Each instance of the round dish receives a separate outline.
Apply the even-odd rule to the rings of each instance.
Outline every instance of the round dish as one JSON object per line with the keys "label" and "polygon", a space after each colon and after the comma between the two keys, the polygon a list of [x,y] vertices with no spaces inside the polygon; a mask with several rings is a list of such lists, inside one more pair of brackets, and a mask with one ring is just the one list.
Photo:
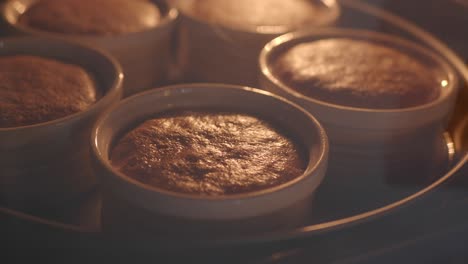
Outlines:
{"label": "round dish", "polygon": [[[290,33],[277,38],[268,43],[261,52],[259,60],[261,70],[260,83],[262,88],[285,97],[290,100],[297,103],[315,115],[323,124],[329,135],[331,144],[349,149],[368,146],[382,149],[411,142],[418,133],[424,133],[430,131],[442,132],[448,122],[448,118],[454,106],[458,88],[458,77],[446,61],[433,52],[417,44],[392,35],[362,30],[350,29],[327,28],[310,31],[306,31]],[[422,105],[412,107],[392,109],[373,109],[344,106],[318,100],[299,93],[289,87],[279,80],[272,72],[269,65],[276,55],[295,44],[329,38],[346,38],[376,42],[413,55],[439,67],[446,78],[442,80],[440,96],[433,101]]]}
{"label": "round dish", "polygon": [[[153,90],[128,98],[102,116],[95,126],[92,135],[92,146],[94,155],[99,165],[99,175],[104,179],[104,185],[112,194],[127,204],[127,215],[129,211],[135,216],[144,214],[148,220],[150,213],[185,219],[184,226],[178,226],[174,230],[186,227],[185,224],[190,225],[190,220],[195,221],[216,221],[222,226],[224,221],[232,223],[242,220],[273,214],[280,218],[297,219],[289,214],[284,215],[284,211],[292,213],[288,208],[299,206],[302,210],[295,209],[296,214],[306,213],[310,207],[312,195],[324,177],[327,165],[328,144],[326,135],[320,125],[313,117],[294,105],[280,98],[256,89],[217,84],[183,84]],[[283,184],[259,191],[214,197],[172,192],[143,184],[119,172],[110,164],[109,157],[110,148],[117,136],[137,121],[165,111],[179,109],[196,109],[203,108],[252,114],[281,127],[304,145],[308,155],[308,163],[305,172],[300,176]],[[134,223],[151,223],[151,219],[144,222],[143,217]],[[274,217],[271,222],[278,221]]]}
{"label": "round dish", "polygon": [[76,41],[99,47],[115,56],[122,66],[125,75],[124,88],[124,94],[128,95],[163,84],[168,81],[172,60],[172,38],[178,16],[178,12],[163,0],[154,0],[153,3],[157,5],[161,12],[161,20],[157,26],[148,30],[116,35],[63,34],[34,29],[20,24],[18,22],[19,17],[32,5],[39,0],[13,0],[5,3],[1,11],[2,18],[10,27],[11,34],[18,34]]}
{"label": "round dish", "polygon": [[[238,27],[208,21],[206,17],[201,18],[192,14],[190,6],[196,4],[196,0],[180,0],[174,2],[181,12],[180,33],[180,43],[179,58],[182,70],[186,81],[205,82],[214,82],[246,85],[256,87],[258,71],[256,58],[264,45],[270,40],[296,28],[289,26],[256,26]],[[340,8],[336,1],[321,1],[309,1],[325,14],[324,19],[308,26],[317,26],[332,25],[339,18]],[[240,3],[228,1],[236,4]]]}
{"label": "round dish", "polygon": [[24,126],[0,128],[0,194],[4,203],[13,207],[27,208],[38,206],[48,206],[61,203],[78,193],[89,190],[96,182],[90,171],[89,160],[89,147],[84,143],[89,136],[92,124],[100,113],[119,99],[122,93],[121,84],[123,77],[121,69],[117,62],[105,53],[88,47],[66,42],[51,39],[31,38],[0,39],[0,55],[15,55],[19,54],[30,55],[53,59],[80,66],[88,71],[95,79],[98,87],[102,92],[103,96],[86,110],[46,122]]}

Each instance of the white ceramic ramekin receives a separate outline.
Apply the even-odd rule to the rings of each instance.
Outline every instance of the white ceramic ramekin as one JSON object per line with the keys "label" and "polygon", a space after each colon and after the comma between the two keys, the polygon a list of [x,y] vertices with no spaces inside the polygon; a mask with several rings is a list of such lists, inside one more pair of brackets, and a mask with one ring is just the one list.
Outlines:
{"label": "white ceramic ramekin", "polygon": [[162,13],[162,19],[159,25],[151,29],[139,32],[118,35],[104,36],[54,33],[23,26],[17,23],[19,17],[33,4],[39,0],[9,0],[4,5],[1,11],[1,16],[9,25],[13,34],[19,34],[62,39],[81,42],[98,47],[111,53],[119,62],[122,66],[125,77],[124,86],[124,94],[128,95],[166,83],[169,77],[172,64],[172,41],[178,16],[178,12],[163,0],[152,0],[160,9]]}
{"label": "white ceramic ramekin", "polygon": [[98,115],[111,105],[119,100],[122,94],[121,86],[123,75],[120,67],[116,61],[105,53],[82,45],[51,39],[47,39],[23,37],[0,39],[0,56],[22,54],[45,57],[81,66],[94,77],[103,95],[97,102],[84,111],[46,122],[25,126],[6,128],[0,128],[0,192],[1,202],[11,207],[20,208],[45,207],[54,206],[65,202],[79,193],[89,190],[94,186],[96,182],[91,169],[89,155],[89,137],[92,125]]}
{"label": "white ceramic ramekin", "polygon": [[[202,230],[201,225],[212,231],[219,223],[248,222],[254,218],[267,215],[275,215],[276,218],[269,218],[270,222],[298,221],[310,206],[312,195],[324,177],[327,166],[328,142],[324,131],[314,117],[295,105],[281,98],[257,89],[219,84],[182,84],[148,91],[124,100],[104,114],[96,124],[93,130],[91,142],[98,169],[98,175],[102,177],[107,196],[104,205],[104,217],[103,222],[105,226],[121,226],[120,231],[142,228],[150,229],[159,227],[168,228],[172,231],[182,230],[189,231]],[[278,125],[286,130],[308,150],[308,166],[303,174],[290,182],[271,188],[249,193],[215,197],[191,195],[173,192],[146,185],[124,175],[112,167],[109,160],[109,153],[113,143],[122,133],[140,121],[162,112],[177,109],[198,109],[201,108],[217,109],[252,114]],[[169,219],[169,223],[183,223],[171,228],[161,224],[162,219]],[[285,214],[288,208],[295,208],[293,214]],[[119,212],[123,213],[127,218],[118,217]],[[216,225],[206,223],[215,220]],[[297,204],[302,208],[297,211]],[[241,230],[249,227],[243,226]]]}
{"label": "white ceramic ramekin", "polygon": [[[294,29],[287,26],[268,27],[267,31],[264,27],[253,27],[249,29],[244,29],[218,24],[211,23],[192,14],[189,7],[195,0],[173,0],[181,13],[181,17],[179,37],[180,44],[179,59],[184,76],[188,81],[226,83],[253,86],[257,87],[258,65],[258,55],[265,44],[272,39],[278,36]],[[338,18],[340,13],[339,5],[333,0],[329,1],[321,1],[311,1],[323,7],[324,19],[311,26],[315,27],[334,24]]]}
{"label": "white ceramic ramekin", "polygon": [[[365,152],[387,154],[391,151],[401,149],[402,145],[407,147],[411,146],[412,142],[423,133],[434,131],[440,134],[445,126],[454,106],[458,88],[458,78],[451,66],[439,55],[420,45],[398,37],[381,33],[361,30],[330,28],[324,28],[309,31],[295,32],[283,35],[271,41],[265,46],[260,55],[259,62],[261,71],[260,80],[260,87],[264,89],[284,97],[298,104],[314,115],[324,126],[329,137],[332,151],[345,152],[349,154]],[[414,107],[395,109],[370,109],[344,106],[326,102],[302,95],[281,82],[272,72],[269,66],[277,54],[297,44],[328,38],[346,38],[362,40],[379,43],[410,54],[439,69],[441,78],[441,92],[439,98],[429,103]]]}

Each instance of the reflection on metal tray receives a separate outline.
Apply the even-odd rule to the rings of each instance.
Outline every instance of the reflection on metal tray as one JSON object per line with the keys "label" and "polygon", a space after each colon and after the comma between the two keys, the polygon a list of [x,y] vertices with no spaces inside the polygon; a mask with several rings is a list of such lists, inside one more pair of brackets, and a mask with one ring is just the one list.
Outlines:
{"label": "reflection on metal tray", "polygon": [[[35,216],[0,207],[0,230],[4,239],[6,237],[10,246],[29,247],[40,247],[47,243],[51,247],[58,246],[79,248],[81,253],[88,254],[96,248],[109,252],[128,254],[136,252],[141,256],[154,257],[164,254],[162,250],[179,251],[184,248],[186,257],[192,253],[198,255],[208,249],[212,254],[215,247],[218,252],[226,253],[222,250],[237,247],[246,256],[266,254],[274,250],[291,248],[306,242],[312,251],[326,259],[332,254],[326,251],[335,248],[345,249],[336,254],[343,257],[360,251],[390,245],[396,241],[423,234],[438,224],[447,223],[459,224],[468,220],[468,215],[455,216],[451,206],[444,204],[446,200],[463,201],[468,198],[467,189],[456,188],[466,172],[467,154],[467,108],[460,103],[465,99],[459,101],[449,132],[433,140],[432,144],[424,145],[420,156],[411,161],[390,162],[383,160],[381,165],[369,168],[364,165],[368,162],[357,157],[354,166],[338,165],[331,159],[329,172],[317,195],[313,214],[305,221],[303,226],[293,230],[280,230],[266,234],[254,234],[250,236],[212,240],[188,239],[180,240],[175,237],[156,237],[150,241],[142,241],[137,238],[116,238],[100,233],[100,192],[99,188],[67,204],[65,208],[52,212],[36,212]],[[461,61],[442,44],[415,26],[399,18],[355,1],[347,0],[343,2],[343,15],[338,26],[362,28],[378,25],[379,30],[400,34],[424,44],[444,55],[448,59],[464,78],[468,78],[467,70]],[[468,88],[464,87],[461,97],[466,96]],[[424,222],[429,218],[434,221]]]}

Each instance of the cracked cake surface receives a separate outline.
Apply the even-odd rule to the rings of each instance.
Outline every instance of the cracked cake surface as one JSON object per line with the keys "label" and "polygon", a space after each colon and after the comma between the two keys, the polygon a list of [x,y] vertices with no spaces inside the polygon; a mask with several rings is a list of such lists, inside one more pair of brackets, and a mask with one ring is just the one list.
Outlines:
{"label": "cracked cake surface", "polygon": [[244,114],[225,112],[197,111],[176,111],[160,115],[145,121],[119,139],[111,150],[110,157],[112,165],[124,174],[141,182],[158,188],[181,193],[201,195],[225,195],[257,191],[279,185],[302,175],[307,165],[307,157],[303,149],[293,140],[268,123],[256,117]]}

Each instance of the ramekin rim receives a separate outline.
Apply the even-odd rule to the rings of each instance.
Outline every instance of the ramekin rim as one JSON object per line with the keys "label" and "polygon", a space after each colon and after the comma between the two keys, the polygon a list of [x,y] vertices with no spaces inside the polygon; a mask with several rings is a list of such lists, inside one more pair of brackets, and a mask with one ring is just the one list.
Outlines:
{"label": "ramekin rim", "polygon": [[[84,110],[55,119],[44,122],[37,123],[29,125],[9,127],[0,127],[0,133],[16,132],[24,130],[29,130],[61,125],[65,123],[71,122],[83,117],[83,116],[95,111],[103,105],[123,91],[122,87],[124,75],[121,66],[114,57],[113,57],[107,52],[96,47],[81,43],[72,42],[72,41],[33,37],[27,36],[23,36],[19,37],[12,37],[0,38],[0,43],[6,41],[10,42],[19,41],[26,42],[32,39],[36,41],[53,42],[58,44],[76,48],[79,49],[85,49],[94,52],[109,62],[112,66],[115,77],[110,86],[105,89],[105,94],[94,103]],[[27,53],[31,55],[35,53]],[[90,69],[84,69],[88,71]]]}
{"label": "ramekin rim", "polygon": [[[357,113],[369,113],[392,114],[418,111],[422,111],[439,105],[448,99],[451,94],[455,93],[459,85],[459,81],[454,69],[448,62],[444,60],[443,56],[413,41],[391,34],[368,30],[331,27],[324,27],[324,28],[300,30],[295,31],[284,34],[268,42],[262,49],[259,55],[258,59],[261,75],[288,94],[293,96],[293,98],[329,108]],[[344,37],[354,38],[364,36],[370,36],[376,40],[393,41],[394,39],[397,44],[413,49],[437,63],[446,75],[448,82],[448,86],[443,88],[450,91],[443,93],[436,99],[430,102],[420,105],[410,107],[386,109],[368,108],[348,106],[336,104],[309,97],[293,90],[274,76],[268,64],[269,58],[276,48],[284,45],[288,45],[290,41],[298,41],[312,37],[320,37],[316,39]]]}
{"label": "ramekin rim", "polygon": [[[246,29],[235,27],[230,27],[226,25],[218,23],[216,24],[211,24],[207,21],[199,18],[195,16],[189,12],[184,11],[183,8],[179,8],[179,12],[185,16],[198,23],[212,27],[216,27],[227,31],[236,32],[241,32],[245,34],[249,34],[256,35],[258,34],[268,36],[276,36],[281,35],[294,30],[285,26],[269,26],[272,27],[279,27],[281,30],[271,31],[266,31],[258,30],[259,27],[257,26],[246,27]],[[319,0],[333,12],[328,18],[320,23],[314,24],[312,25],[316,26],[323,26],[331,24],[335,21],[341,16],[342,10],[341,6],[337,0]],[[332,3],[326,3],[330,1]]]}
{"label": "ramekin rim", "polygon": [[[145,91],[126,98],[103,113],[93,127],[91,137],[92,152],[102,166],[103,165],[107,172],[117,177],[120,181],[124,181],[143,190],[160,194],[171,197],[180,199],[204,201],[232,201],[242,199],[250,199],[268,194],[291,187],[307,179],[322,166],[328,161],[329,144],[327,135],[323,127],[316,118],[299,106],[281,97],[266,91],[255,88],[245,86],[215,83],[188,83],[182,84],[170,85]],[[98,146],[98,136],[100,132],[100,128],[113,111],[121,106],[139,98],[155,93],[161,93],[170,89],[179,89],[186,88],[197,89],[197,87],[207,87],[208,85],[211,88],[216,87],[216,89],[238,89],[247,92],[253,92],[267,96],[270,96],[280,101],[291,105],[309,118],[314,124],[317,130],[318,137],[320,141],[320,154],[317,158],[315,164],[310,164],[310,158],[307,167],[301,175],[291,180],[279,185],[256,191],[230,195],[216,196],[210,196],[189,194],[171,191],[145,184],[129,177],[118,171],[111,165],[109,160],[105,160]]]}
{"label": "ramekin rim", "polygon": [[147,34],[167,27],[173,23],[177,20],[179,16],[179,12],[173,5],[168,2],[164,2],[167,4],[168,11],[156,26],[140,31],[124,33],[122,34],[112,34],[108,35],[90,34],[62,33],[43,30],[21,25],[17,23],[14,23],[7,18],[6,14],[7,10],[14,2],[19,0],[10,0],[1,5],[0,6],[0,14],[4,21],[11,27],[20,32],[30,34],[36,36],[50,37],[59,38],[64,38],[68,37],[73,38],[90,38],[109,39],[126,38],[130,38],[142,34]]}

